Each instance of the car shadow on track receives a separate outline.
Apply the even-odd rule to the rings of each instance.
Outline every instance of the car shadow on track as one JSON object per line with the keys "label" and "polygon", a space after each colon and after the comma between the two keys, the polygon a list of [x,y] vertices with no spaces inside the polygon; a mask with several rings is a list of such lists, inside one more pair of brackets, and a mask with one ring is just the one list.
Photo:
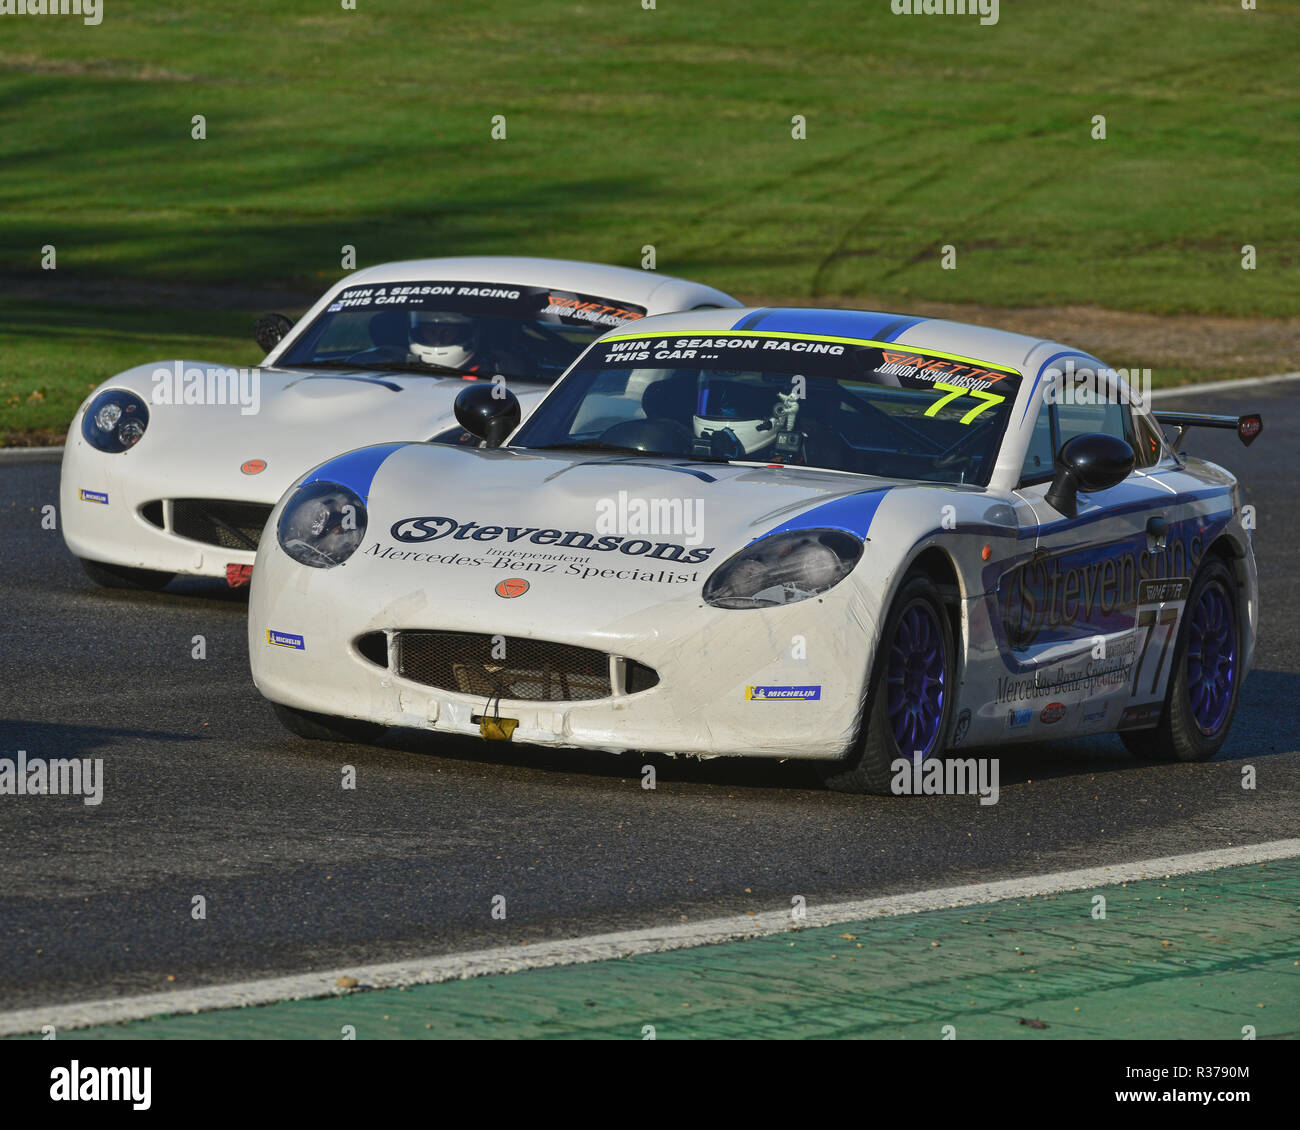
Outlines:
{"label": "car shadow on track", "polygon": [[59,580],[67,582],[58,586],[69,595],[83,597],[105,607],[115,605],[157,609],[161,612],[177,609],[201,610],[228,607],[237,609],[243,614],[247,613],[248,587],[232,589],[219,579],[187,576],[174,578],[163,590],[112,588],[99,586],[87,581],[79,572]]}
{"label": "car shadow on track", "polygon": [[0,756],[10,758],[21,750],[31,759],[81,758],[108,753],[119,744],[150,740],[172,743],[200,742],[206,739],[197,734],[166,730],[146,730],[124,726],[93,726],[0,718]]}
{"label": "car shadow on track", "polygon": [[[348,758],[358,760],[367,748],[376,752],[404,753],[476,772],[536,771],[581,782],[584,778],[641,783],[646,766],[653,766],[657,782],[748,790],[825,791],[811,762],[748,757],[722,757],[705,760],[634,751],[618,754],[572,748],[485,741],[470,737],[394,727],[374,745],[312,742],[268,732],[271,742],[295,745],[301,755],[335,758],[338,748],[356,750]],[[998,758],[1001,787],[1031,782],[1146,770],[1163,763],[1130,755],[1116,734],[1103,734],[1010,746],[962,747],[947,754],[953,758]],[[1230,738],[1214,763],[1277,755],[1298,748],[1295,721],[1288,704],[1300,701],[1300,676],[1280,671],[1254,671],[1245,684]],[[1279,706],[1287,721],[1279,719]]]}
{"label": "car shadow on track", "polygon": [[656,779],[752,789],[792,789],[821,788],[810,764],[760,758],[728,757],[705,760],[634,751],[619,754],[573,748],[484,741],[470,737],[392,730],[378,743],[385,748],[400,749],[423,756],[454,760],[478,766],[529,770],[611,780],[641,781],[647,766],[653,766]]}
{"label": "car shadow on track", "polygon": [[[811,761],[729,756],[704,760],[633,751],[617,754],[575,749],[486,742],[464,737],[392,731],[370,749],[406,752],[448,768],[505,775],[531,771],[571,780],[641,783],[647,766],[653,766],[657,786],[673,785],[752,792],[815,792],[833,796],[822,784]],[[1029,783],[1136,771],[1148,764],[1130,755],[1114,734],[1089,738],[1006,747],[964,747],[948,756],[964,758],[997,758],[1000,788]]]}
{"label": "car shadow on track", "polygon": [[170,597],[182,597],[225,604],[238,604],[247,607],[249,590],[247,586],[232,588],[223,580],[203,577],[181,576],[171,581],[163,592]]}

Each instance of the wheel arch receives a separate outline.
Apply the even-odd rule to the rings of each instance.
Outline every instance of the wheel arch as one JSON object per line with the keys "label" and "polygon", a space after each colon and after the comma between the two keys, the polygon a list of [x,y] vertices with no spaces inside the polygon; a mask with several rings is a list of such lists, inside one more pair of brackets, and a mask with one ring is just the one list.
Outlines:
{"label": "wheel arch", "polygon": [[928,578],[938,590],[952,628],[957,672],[956,681],[959,687],[965,670],[964,633],[962,628],[964,592],[958,567],[951,555],[932,540],[938,536],[937,531],[931,531],[913,545],[889,579],[885,597],[879,606],[879,618],[874,630],[859,698],[861,709],[851,739],[845,749],[845,756],[861,741],[872,685],[877,675],[883,634],[889,614],[907,578],[918,572]]}
{"label": "wheel arch", "polygon": [[[956,560],[950,552],[935,542],[938,532],[932,532],[912,547],[892,579],[886,598],[881,607],[879,632],[883,632],[884,624],[905,581],[910,576],[918,573],[930,579],[938,591],[952,630],[956,665],[956,685],[959,692],[965,676],[967,655],[966,648],[969,634],[965,625],[968,593]],[[880,640],[878,633],[872,655],[879,649]]]}
{"label": "wheel arch", "polygon": [[[1202,556],[1202,563],[1212,559],[1221,560],[1226,566],[1236,586],[1235,599],[1239,630],[1244,637],[1253,619],[1251,606],[1252,592],[1251,569],[1249,563],[1249,545],[1243,543],[1229,531],[1223,531],[1213,541]],[[1253,653],[1253,645],[1247,649]]]}
{"label": "wheel arch", "polygon": [[961,660],[963,653],[963,638],[962,611],[965,594],[955,560],[944,549],[932,544],[921,549],[900,572],[890,595],[890,607],[906,576],[918,572],[930,579],[939,592],[952,628],[957,658]]}

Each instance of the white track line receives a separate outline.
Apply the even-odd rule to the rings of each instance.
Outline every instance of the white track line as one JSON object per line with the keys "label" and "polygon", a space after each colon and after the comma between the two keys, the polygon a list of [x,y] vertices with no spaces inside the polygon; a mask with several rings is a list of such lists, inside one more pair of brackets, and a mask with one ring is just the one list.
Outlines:
{"label": "white track line", "polygon": [[55,446],[51,447],[0,447],[0,463],[11,462],[54,462],[61,458],[64,451],[64,446]]}
{"label": "white track line", "polygon": [[1291,372],[1252,378],[1246,378],[1157,389],[1150,394],[1150,399],[1167,398],[1237,390],[1293,380],[1300,379],[1300,372]]}
{"label": "white track line", "polygon": [[343,977],[354,978],[362,989],[424,984],[562,965],[571,965],[698,946],[758,935],[1018,898],[1024,898],[1300,856],[1300,838],[1252,845],[857,901],[808,906],[805,919],[794,923],[789,909],[674,926],[620,932],[518,946],[494,948],[426,959],[348,968],[188,990],[0,1013],[0,1036],[36,1032],[51,1024],[57,1031],[178,1013],[189,1013],[343,994],[336,983]]}

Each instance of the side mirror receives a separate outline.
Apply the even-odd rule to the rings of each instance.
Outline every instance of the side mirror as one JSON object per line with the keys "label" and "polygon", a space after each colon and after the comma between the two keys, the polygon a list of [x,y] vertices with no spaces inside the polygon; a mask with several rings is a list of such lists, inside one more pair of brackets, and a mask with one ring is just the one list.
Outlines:
{"label": "side mirror", "polygon": [[1125,441],[1104,433],[1086,433],[1074,437],[1064,444],[1057,456],[1055,476],[1045,496],[1047,502],[1066,517],[1072,518],[1077,515],[1077,492],[1093,493],[1111,488],[1124,480],[1132,471],[1135,461],[1133,450]]}
{"label": "side mirror", "polygon": [[287,316],[278,313],[274,313],[262,317],[256,321],[254,336],[257,343],[268,355],[277,344],[287,336],[292,329],[293,323]]}
{"label": "side mirror", "polygon": [[454,405],[454,413],[457,420],[465,430],[485,441],[486,447],[498,447],[519,424],[521,417],[521,407],[515,395],[502,385],[493,382],[468,385],[457,395]]}

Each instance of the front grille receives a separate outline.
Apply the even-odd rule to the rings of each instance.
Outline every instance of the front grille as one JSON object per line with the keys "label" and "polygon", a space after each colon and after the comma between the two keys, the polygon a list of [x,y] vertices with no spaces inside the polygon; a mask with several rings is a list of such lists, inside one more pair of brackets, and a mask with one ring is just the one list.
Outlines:
{"label": "front grille", "polygon": [[408,630],[396,632],[396,674],[431,687],[488,698],[559,702],[597,699],[611,696],[610,656],[597,650],[531,639],[474,633]]}
{"label": "front grille", "polygon": [[636,661],[627,660],[625,668],[625,690],[627,694],[633,694],[656,687],[659,682],[659,676],[655,670]]}
{"label": "front grille", "polygon": [[386,668],[388,664],[388,642],[386,632],[379,631],[367,633],[356,640],[356,649],[366,660],[378,666]]}
{"label": "front grille", "polygon": [[177,499],[172,501],[172,532],[181,537],[228,549],[253,550],[257,548],[262,530],[273,508],[271,505],[223,500],[195,499]]}

